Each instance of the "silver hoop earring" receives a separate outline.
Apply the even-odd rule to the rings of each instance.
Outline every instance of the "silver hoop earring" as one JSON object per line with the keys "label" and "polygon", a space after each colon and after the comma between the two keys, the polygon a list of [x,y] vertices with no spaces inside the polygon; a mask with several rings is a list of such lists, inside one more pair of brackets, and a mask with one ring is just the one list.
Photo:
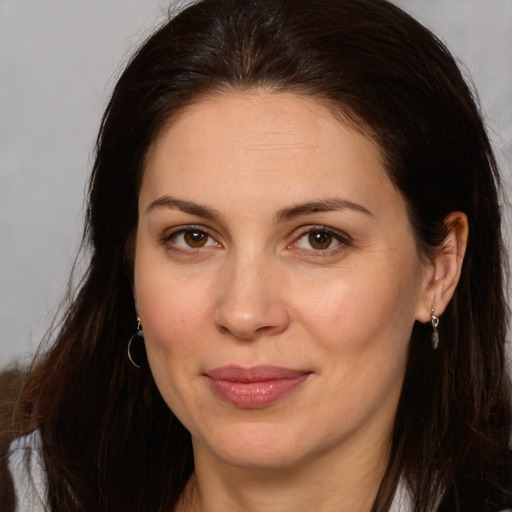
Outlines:
{"label": "silver hoop earring", "polygon": [[138,323],[136,332],[132,335],[128,342],[127,349],[127,354],[130,361],[133,366],[139,369],[145,364],[147,360],[147,356],[144,342],[143,331],[141,325],[140,317],[137,316],[137,321]]}
{"label": "silver hoop earring", "polygon": [[439,344],[439,333],[437,329],[437,328],[439,324],[439,317],[434,314],[434,310],[432,307],[431,314],[431,323],[433,330],[432,334],[431,335],[431,341],[433,349],[435,350],[438,348]]}

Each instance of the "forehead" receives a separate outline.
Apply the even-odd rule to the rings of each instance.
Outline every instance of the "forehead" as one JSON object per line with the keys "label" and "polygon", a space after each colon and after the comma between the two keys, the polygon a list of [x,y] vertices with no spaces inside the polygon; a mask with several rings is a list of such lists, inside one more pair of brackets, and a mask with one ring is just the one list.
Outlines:
{"label": "forehead", "polygon": [[273,194],[277,201],[301,201],[315,193],[333,195],[333,189],[344,195],[363,195],[372,189],[376,198],[396,193],[383,166],[382,152],[374,140],[346,122],[324,102],[310,97],[289,93],[247,92],[218,94],[202,98],[181,111],[160,133],[149,151],[140,196],[155,196],[161,193],[184,194],[199,194],[207,203],[214,191],[226,194],[225,198],[242,193],[250,200],[258,201],[264,193],[267,200]]}
{"label": "forehead", "polygon": [[[166,122],[158,133],[152,145],[152,148],[179,122],[181,129],[199,120],[202,124],[210,115],[223,121],[216,128],[233,127],[237,129],[241,126],[245,128],[249,120],[255,131],[269,127],[273,130],[279,124],[286,125],[286,131],[291,135],[291,129],[296,128],[296,136],[300,135],[306,129],[317,129],[321,122],[325,127],[327,119],[331,127],[339,129],[341,125],[348,129],[356,131],[373,142],[372,129],[342,106],[320,97],[293,92],[252,89],[240,91],[228,89],[201,95],[178,109],[172,117]],[[202,134],[194,130],[196,135]],[[270,137],[276,133],[269,133]],[[307,134],[308,139],[312,134]]]}

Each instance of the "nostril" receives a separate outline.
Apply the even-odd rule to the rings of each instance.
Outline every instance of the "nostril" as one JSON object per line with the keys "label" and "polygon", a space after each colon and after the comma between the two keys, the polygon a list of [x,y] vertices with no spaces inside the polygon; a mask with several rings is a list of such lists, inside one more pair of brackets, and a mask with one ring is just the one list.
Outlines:
{"label": "nostril", "polygon": [[269,333],[275,330],[277,330],[277,326],[272,326],[268,325],[270,326],[263,326],[257,329],[256,332],[259,333]]}
{"label": "nostril", "polygon": [[240,340],[252,340],[259,337],[276,335],[284,330],[288,327],[289,321],[288,314],[284,308],[274,308],[274,310],[268,314],[256,315],[252,316],[248,315],[241,315],[237,316],[232,310],[231,315],[219,314],[216,320],[216,325],[219,332],[225,335],[229,335]]}

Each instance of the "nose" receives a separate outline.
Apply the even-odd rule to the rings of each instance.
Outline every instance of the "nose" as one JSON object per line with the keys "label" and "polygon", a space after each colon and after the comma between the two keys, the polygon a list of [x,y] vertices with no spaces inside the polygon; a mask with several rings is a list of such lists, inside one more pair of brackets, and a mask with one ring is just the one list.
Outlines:
{"label": "nose", "polygon": [[231,256],[224,266],[219,281],[219,292],[215,315],[215,323],[218,330],[240,340],[251,340],[265,336],[272,336],[280,333],[287,329],[290,319],[283,292],[283,272],[278,263],[274,263],[262,257],[245,255]]}

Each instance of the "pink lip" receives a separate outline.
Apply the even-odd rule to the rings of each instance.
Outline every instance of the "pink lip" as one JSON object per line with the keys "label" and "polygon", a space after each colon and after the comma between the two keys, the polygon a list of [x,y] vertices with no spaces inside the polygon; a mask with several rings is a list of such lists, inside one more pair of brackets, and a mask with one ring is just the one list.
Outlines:
{"label": "pink lip", "polygon": [[273,403],[294,391],[300,384],[308,378],[311,373],[306,371],[272,366],[260,366],[249,368],[244,368],[236,366],[225,366],[210,371],[206,373],[213,391],[219,398],[239,408],[252,409],[262,408]]}

